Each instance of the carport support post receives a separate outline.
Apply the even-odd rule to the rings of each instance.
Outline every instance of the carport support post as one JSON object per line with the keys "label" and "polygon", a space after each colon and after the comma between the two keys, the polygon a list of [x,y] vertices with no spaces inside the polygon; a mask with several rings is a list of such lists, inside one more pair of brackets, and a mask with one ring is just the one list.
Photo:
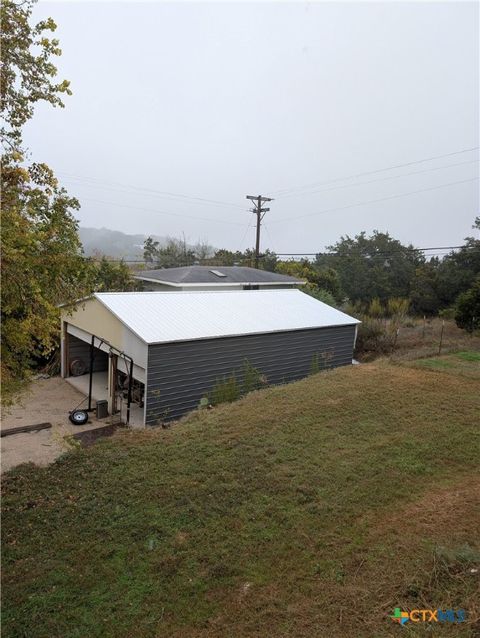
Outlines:
{"label": "carport support post", "polygon": [[109,355],[108,366],[108,409],[110,414],[113,415],[115,411],[115,394],[116,390],[117,368],[117,357],[110,351]]}
{"label": "carport support post", "polygon": [[126,421],[126,425],[130,424],[129,423],[130,417],[130,407],[132,394],[133,372],[133,359],[130,360],[129,374],[129,378],[127,398],[127,406]]}
{"label": "carport support post", "polygon": [[93,373],[94,351],[94,341],[95,337],[93,334],[92,337],[90,347],[90,355],[89,378],[89,383],[88,406],[88,411],[91,411],[92,407],[92,391]]}

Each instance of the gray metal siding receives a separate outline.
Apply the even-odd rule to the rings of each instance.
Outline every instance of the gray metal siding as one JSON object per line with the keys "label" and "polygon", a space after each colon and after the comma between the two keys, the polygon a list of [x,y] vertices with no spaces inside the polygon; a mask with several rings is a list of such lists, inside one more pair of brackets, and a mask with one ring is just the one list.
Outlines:
{"label": "gray metal siding", "polygon": [[234,373],[240,383],[245,358],[266,377],[269,385],[297,380],[310,374],[313,356],[317,354],[319,367],[335,367],[351,364],[355,337],[355,325],[349,325],[265,334],[230,337],[164,344],[157,344],[149,346],[146,409],[146,424],[154,424],[162,420],[175,419],[197,407],[201,398],[209,393],[217,380]]}

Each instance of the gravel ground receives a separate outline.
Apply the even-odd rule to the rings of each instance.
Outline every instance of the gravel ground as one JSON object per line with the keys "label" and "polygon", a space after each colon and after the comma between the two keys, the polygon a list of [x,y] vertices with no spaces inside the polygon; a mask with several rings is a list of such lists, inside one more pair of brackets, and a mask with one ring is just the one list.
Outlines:
{"label": "gravel ground", "polygon": [[47,422],[53,424],[51,429],[11,435],[1,438],[1,471],[4,472],[21,463],[33,462],[38,465],[47,465],[52,462],[60,455],[72,446],[64,438],[76,432],[106,425],[105,420],[99,422],[91,416],[89,422],[84,426],[74,426],[68,419],[68,413],[79,404],[84,396],[65,380],[59,377],[34,380],[25,392],[20,395],[17,403],[2,413],[1,428],[4,429]]}

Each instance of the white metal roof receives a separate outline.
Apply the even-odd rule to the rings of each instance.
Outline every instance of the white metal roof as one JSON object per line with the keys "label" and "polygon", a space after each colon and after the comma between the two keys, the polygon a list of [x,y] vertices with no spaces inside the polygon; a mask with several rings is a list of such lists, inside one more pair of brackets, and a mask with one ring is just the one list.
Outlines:
{"label": "white metal roof", "polygon": [[95,297],[123,323],[147,344],[159,343],[274,332],[321,327],[357,324],[358,320],[298,290],[292,289],[271,291],[157,292],[129,292],[95,293]]}

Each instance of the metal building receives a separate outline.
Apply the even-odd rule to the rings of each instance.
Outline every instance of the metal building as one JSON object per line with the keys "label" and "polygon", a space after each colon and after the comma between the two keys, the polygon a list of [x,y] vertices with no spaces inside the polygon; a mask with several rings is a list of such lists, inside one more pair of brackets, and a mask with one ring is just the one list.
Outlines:
{"label": "metal building", "polygon": [[131,424],[136,425],[155,425],[162,421],[176,418],[197,407],[201,399],[209,394],[217,381],[234,374],[241,383],[245,360],[257,369],[270,385],[300,379],[309,374],[314,363],[320,369],[351,364],[358,321],[296,289],[270,291],[178,292],[142,292],[98,293],[86,300],[82,300],[62,314],[62,374],[78,387],[85,388],[92,343],[96,354],[93,360],[94,395],[96,399],[108,399],[110,412],[121,410],[126,376],[131,371],[133,382]]}

